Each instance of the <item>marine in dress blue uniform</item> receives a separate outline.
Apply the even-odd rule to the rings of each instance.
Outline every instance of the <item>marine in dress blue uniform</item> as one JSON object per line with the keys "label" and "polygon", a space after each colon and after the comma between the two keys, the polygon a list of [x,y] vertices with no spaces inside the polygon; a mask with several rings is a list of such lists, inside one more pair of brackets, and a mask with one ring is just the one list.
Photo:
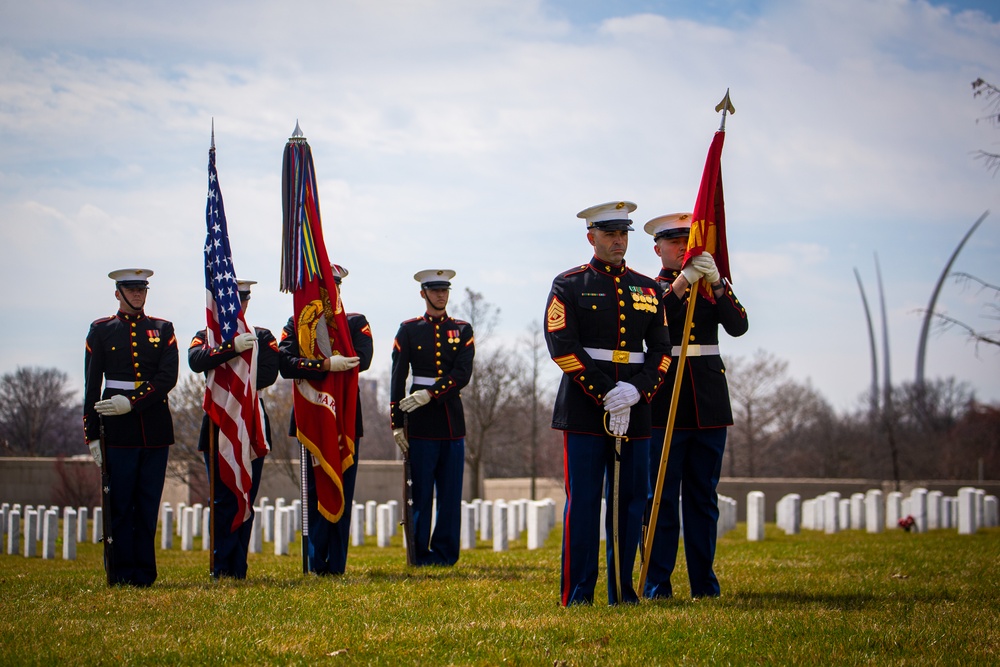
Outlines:
{"label": "marine in dress blue uniform", "polygon": [[640,538],[642,517],[648,487],[649,405],[669,366],[669,340],[659,288],[653,279],[631,270],[624,262],[631,222],[627,215],[636,208],[631,202],[613,202],[588,208],[577,215],[587,221],[587,237],[596,252],[591,262],[567,270],[555,278],[547,300],[545,336],[550,355],[563,371],[553,411],[552,428],[564,431],[564,455],[566,496],[561,571],[561,604],[592,603],[599,569],[601,497],[613,498],[615,440],[604,427],[607,419],[611,433],[628,435],[621,448],[619,506],[620,597],[613,568],[613,504],[609,499],[606,520],[609,604],[638,601],[632,583],[632,570]]}
{"label": "marine in dress blue uniform", "polygon": [[[471,379],[475,349],[472,325],[448,316],[446,310],[453,271],[431,269],[414,274],[427,309],[424,315],[401,323],[393,343],[390,394],[391,425],[397,445],[404,451],[409,451],[412,481],[415,557],[417,565],[454,565],[459,559],[462,491],[465,453],[465,423],[460,391]],[[431,511],[435,494],[437,501],[433,535]],[[412,375],[409,394],[405,393],[407,376]]]}
{"label": "marine in dress blue uniform", "polygon": [[[663,291],[662,297],[674,346],[671,354],[677,362],[691,284],[703,276],[713,288],[711,299],[698,291],[663,489],[643,595],[649,598],[663,598],[672,596],[670,578],[676,562],[680,529],[679,510],[683,515],[684,546],[692,597],[711,597],[720,595],[720,586],[713,568],[719,517],[717,487],[720,476],[728,426],[732,425],[733,419],[724,365],[719,352],[719,326],[734,338],[743,335],[749,329],[746,313],[726,281],[720,278],[711,255],[704,254],[693,260],[683,274],[680,270],[690,231],[691,213],[679,213],[654,218],[645,225],[646,232],[654,236],[654,247],[663,267],[657,279]],[[677,366],[675,362],[653,401],[653,433],[650,449],[650,505],[653,499]]]}
{"label": "marine in dress blue uniform", "polygon": [[[344,511],[340,520],[333,524],[318,511],[315,484],[315,474],[311,455],[306,451],[307,475],[308,558],[310,571],[320,575],[336,575],[345,573],[350,538],[351,512],[356,483],[361,440],[363,436],[363,419],[359,387],[357,399],[354,463],[343,474]],[[282,332],[280,363],[282,377],[290,379],[321,379],[326,372],[337,372],[358,366],[360,372],[369,369],[373,356],[373,342],[370,326],[365,316],[359,313],[347,313],[347,321],[356,357],[331,358],[331,368],[323,370],[324,361],[307,359],[299,356],[298,340],[294,326],[294,318],[289,319]],[[339,286],[349,272],[346,268],[333,263],[332,268],[335,282]],[[289,431],[289,436],[296,437],[297,431],[293,410]]]}
{"label": "marine in dress blue uniform", "polygon": [[[258,457],[251,462],[250,517],[234,531],[230,529],[238,511],[237,497],[222,480],[219,465],[215,464],[215,498],[213,506],[214,544],[214,577],[231,577],[245,580],[247,572],[247,558],[253,523],[254,505],[260,484],[264,458]],[[189,367],[196,373],[205,373],[236,357],[256,342],[258,347],[256,387],[259,391],[274,384],[278,375],[278,346],[272,332],[266,328],[254,327],[254,333],[241,334],[214,347],[208,347],[206,330],[199,331],[192,340],[188,352]],[[205,415],[202,422],[198,447],[205,459],[207,470],[212,470],[209,459],[209,428],[214,429],[214,439],[218,442],[219,428]],[[251,296],[252,280],[237,280],[242,309],[245,314]],[[258,397],[264,421],[263,429],[267,444],[267,450],[271,451],[271,435],[269,419],[262,397]]]}
{"label": "marine in dress blue uniform", "polygon": [[155,557],[155,533],[168,456],[168,448],[175,440],[167,396],[176,383],[178,372],[178,352],[173,326],[169,321],[147,316],[144,311],[149,277],[154,273],[147,269],[121,269],[108,274],[115,284],[119,309],[116,315],[93,321],[86,339],[84,407],[84,431],[92,454],[100,466],[101,456],[99,443],[101,420],[104,426],[106,462],[110,478],[110,531],[114,540],[106,546],[112,550],[114,569],[108,576],[109,582],[145,587],[151,585],[157,577]]}

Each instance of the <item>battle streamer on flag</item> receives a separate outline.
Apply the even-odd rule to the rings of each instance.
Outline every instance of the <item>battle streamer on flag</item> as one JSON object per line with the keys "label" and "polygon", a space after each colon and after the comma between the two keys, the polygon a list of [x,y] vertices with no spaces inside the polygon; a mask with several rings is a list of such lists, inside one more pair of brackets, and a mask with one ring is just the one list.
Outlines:
{"label": "battle streamer on flag", "polygon": [[[263,418],[256,391],[257,349],[255,344],[252,348],[208,371],[203,407],[213,424],[218,427],[217,450],[218,473],[222,481],[237,499],[237,510],[232,526],[233,531],[253,515],[249,497],[251,486],[251,461],[267,454],[268,444],[263,433]],[[253,331],[247,324],[242,310],[229,239],[227,223],[218,179],[213,126],[212,143],[209,153],[206,216],[207,234],[204,250],[205,268],[207,339],[205,344],[211,348],[233,339],[236,335]]]}
{"label": "battle streamer on flag", "polygon": [[[310,147],[296,122],[295,131],[285,146],[283,161],[282,195],[283,211],[281,289],[293,294],[293,320],[300,356],[309,359],[323,359],[337,354],[355,356],[346,316],[328,256],[321,222],[315,171]],[[338,521],[344,511],[343,472],[354,464],[358,381],[358,368],[346,371],[326,373],[321,380],[299,379],[295,381],[293,398],[297,438],[309,452],[313,461],[318,510],[329,521]]]}

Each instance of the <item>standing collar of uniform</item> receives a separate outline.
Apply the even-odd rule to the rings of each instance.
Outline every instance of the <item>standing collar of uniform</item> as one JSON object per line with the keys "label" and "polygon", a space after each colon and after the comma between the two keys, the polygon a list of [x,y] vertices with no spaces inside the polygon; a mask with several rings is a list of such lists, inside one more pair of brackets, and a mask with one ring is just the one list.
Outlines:
{"label": "standing collar of uniform", "polygon": [[423,318],[429,322],[434,323],[442,323],[447,320],[451,319],[447,313],[439,317],[435,317],[425,312]]}
{"label": "standing collar of uniform", "polygon": [[140,310],[137,314],[128,314],[119,309],[117,317],[125,321],[138,321],[146,317],[144,311]]}
{"label": "standing collar of uniform", "polygon": [[601,273],[613,276],[621,276],[627,273],[628,269],[625,261],[624,260],[618,265],[613,265],[594,256],[590,263],[591,267]]}

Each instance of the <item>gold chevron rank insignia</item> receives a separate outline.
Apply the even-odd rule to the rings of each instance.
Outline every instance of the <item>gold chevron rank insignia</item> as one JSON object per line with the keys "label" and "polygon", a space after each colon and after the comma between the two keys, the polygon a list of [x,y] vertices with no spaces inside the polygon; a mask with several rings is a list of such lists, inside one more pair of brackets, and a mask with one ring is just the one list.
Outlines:
{"label": "gold chevron rank insignia", "polygon": [[557,297],[553,297],[547,310],[547,315],[546,328],[548,332],[553,332],[561,330],[566,327],[566,313],[564,304]]}
{"label": "gold chevron rank insignia", "polygon": [[671,357],[668,355],[664,355],[660,365],[659,364],[658,370],[663,373],[667,372],[671,364]]}
{"label": "gold chevron rank insignia", "polygon": [[573,373],[584,369],[584,366],[575,354],[571,354],[553,358],[553,359],[565,373]]}

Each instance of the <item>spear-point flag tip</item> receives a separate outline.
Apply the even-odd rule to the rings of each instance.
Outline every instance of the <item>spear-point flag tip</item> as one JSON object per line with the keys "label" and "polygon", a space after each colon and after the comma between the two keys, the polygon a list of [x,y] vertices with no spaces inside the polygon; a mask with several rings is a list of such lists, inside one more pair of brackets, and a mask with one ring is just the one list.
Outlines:
{"label": "spear-point flag tip", "polygon": [[289,139],[289,141],[305,141],[306,139],[300,127],[298,119],[296,119],[296,124],[292,135]]}

